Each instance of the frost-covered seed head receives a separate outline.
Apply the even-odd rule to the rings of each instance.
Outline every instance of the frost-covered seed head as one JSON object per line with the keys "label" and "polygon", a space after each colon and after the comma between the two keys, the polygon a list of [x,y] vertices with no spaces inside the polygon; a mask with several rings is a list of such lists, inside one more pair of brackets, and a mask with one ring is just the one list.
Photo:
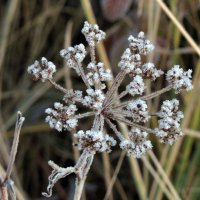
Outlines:
{"label": "frost-covered seed head", "polygon": [[65,58],[66,62],[69,67],[74,68],[77,72],[78,74],[79,70],[77,68],[77,64],[80,64],[84,59],[86,55],[86,53],[85,46],[82,44],[78,44],[80,45],[75,45],[74,47],[70,47],[62,50],[60,52],[61,57]]}
{"label": "frost-covered seed head", "polygon": [[163,130],[158,128],[155,129],[155,134],[159,139],[161,143],[163,143],[171,145],[179,139],[179,137],[183,136],[183,134],[180,128],[176,128],[172,126],[171,128],[167,130]]}
{"label": "frost-covered seed head", "polygon": [[128,116],[132,118],[134,122],[143,122],[143,123],[147,122],[150,118],[149,114],[147,109],[148,109],[146,102],[143,100],[141,100],[139,99],[129,103],[126,108],[126,109],[131,112],[129,113],[131,114]]}
{"label": "frost-covered seed head", "polygon": [[103,32],[103,31],[99,29],[98,25],[94,24],[95,25],[91,24],[89,24],[86,20],[84,23],[84,27],[82,28],[82,32],[84,35],[89,45],[94,47],[95,45],[105,38],[105,32]]}
{"label": "frost-covered seed head", "polygon": [[176,92],[177,93],[178,93],[182,90],[184,90],[184,89],[188,91],[192,89],[193,88],[192,83],[192,79],[191,81],[192,75],[191,77],[192,71],[193,70],[183,71],[183,70],[179,65],[175,65],[172,69],[167,72],[166,76],[166,80],[172,85]]}
{"label": "frost-covered seed head", "polygon": [[129,43],[129,48],[130,46],[131,51],[133,51],[133,53],[138,54],[143,54],[145,55],[153,51],[154,50],[154,46],[153,45],[150,41],[145,39],[144,37],[144,33],[142,32],[141,31],[138,35],[138,37],[136,38],[131,35],[128,39]]}
{"label": "frost-covered seed head", "polygon": [[152,63],[145,63],[142,67],[142,76],[145,78],[150,79],[154,81],[155,80],[159,77],[165,73],[161,70],[158,70],[156,69],[154,64]]}
{"label": "frost-covered seed head", "polygon": [[171,118],[176,121],[179,122],[180,122],[181,119],[185,117],[184,116],[182,112],[178,110],[179,105],[179,101],[176,99],[172,99],[174,100],[168,100],[164,101],[161,107],[161,109],[159,113],[158,114],[159,117],[162,118],[167,118],[167,117]]}
{"label": "frost-covered seed head", "polygon": [[74,115],[77,110],[76,106],[72,104],[68,106],[64,106],[64,105],[58,102],[55,102],[54,105],[54,109],[50,108],[46,109],[45,112],[48,115],[45,120],[48,124],[49,122],[50,127],[55,129],[59,131],[60,132],[63,130],[69,130],[69,131],[75,128],[77,125],[78,120],[73,118]]}
{"label": "frost-covered seed head", "polygon": [[98,90],[91,89],[87,89],[86,91],[88,95],[89,96],[85,96],[82,101],[83,105],[84,105],[93,109],[96,111],[98,111],[102,109],[103,102],[105,98],[105,96],[102,90],[96,89]]}
{"label": "frost-covered seed head", "polygon": [[40,64],[37,60],[33,63],[35,64],[30,65],[27,70],[28,72],[33,78],[35,80],[41,79],[44,83],[47,79],[52,79],[53,74],[56,72],[56,67],[53,62],[49,61],[45,58],[43,57],[41,60],[41,67]]}
{"label": "frost-covered seed head", "polygon": [[125,72],[133,75],[137,74],[141,74],[142,72],[140,68],[141,62],[141,58],[139,54],[132,54],[132,53],[130,48],[127,48],[124,52],[119,63],[118,62],[118,66],[122,69],[120,70],[125,70]]}
{"label": "frost-covered seed head", "polygon": [[89,130],[85,132],[82,129],[75,134],[75,137],[79,138],[78,139],[78,143],[75,145],[80,149],[78,150],[87,149],[88,151],[101,152],[109,152],[111,151],[111,147],[116,145],[116,141],[111,137],[106,134],[105,134],[101,131],[99,131]]}
{"label": "frost-covered seed head", "polygon": [[121,141],[120,146],[121,149],[126,150],[129,156],[132,156],[137,158],[141,158],[144,153],[149,150],[153,148],[152,147],[151,141],[146,139],[146,138],[148,134],[147,132],[144,132],[136,128],[132,128],[130,132],[129,133],[129,139],[131,140],[126,139]]}
{"label": "frost-covered seed head", "polygon": [[144,91],[144,87],[145,88],[143,80],[141,76],[137,75],[136,75],[130,83],[128,86],[127,84],[126,91],[133,96],[137,95],[141,95]]}
{"label": "frost-covered seed head", "polygon": [[71,103],[69,102],[73,103],[77,102],[81,102],[83,97],[82,96],[82,92],[83,91],[70,89],[66,91],[68,92],[64,95],[63,100],[64,101],[66,102],[64,103],[69,103],[67,102]]}
{"label": "frost-covered seed head", "polygon": [[107,81],[112,80],[112,75],[110,70],[105,70],[104,67],[103,63],[99,63],[101,62],[97,63],[97,65],[96,65],[93,63],[89,63],[89,65],[87,67],[89,71],[90,72],[86,74],[86,79],[87,77],[88,82],[90,85],[91,86],[99,85],[100,87],[100,89],[105,89],[106,85],[103,83],[101,83]]}
{"label": "frost-covered seed head", "polygon": [[159,127],[155,129],[155,133],[159,138],[161,143],[167,143],[171,145],[181,136],[183,135],[181,130],[180,127],[180,121],[184,116],[182,112],[178,110],[179,102],[178,100],[174,99],[172,100],[167,100],[163,102],[160,112],[158,112],[158,116],[161,118],[158,121],[158,123]]}

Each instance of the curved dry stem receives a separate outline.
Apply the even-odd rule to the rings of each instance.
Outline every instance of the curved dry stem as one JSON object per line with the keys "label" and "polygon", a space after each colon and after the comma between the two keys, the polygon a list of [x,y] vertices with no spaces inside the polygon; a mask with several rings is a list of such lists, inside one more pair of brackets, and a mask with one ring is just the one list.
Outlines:
{"label": "curved dry stem", "polygon": [[74,167],[60,168],[62,167],[60,167],[52,161],[48,161],[50,162],[48,163],[53,169],[52,173],[51,174],[48,179],[49,181],[49,183],[47,189],[47,193],[43,192],[42,195],[46,197],[51,197],[52,193],[52,190],[56,182],[60,179],[65,177],[70,174],[75,172],[75,171]]}
{"label": "curved dry stem", "polygon": [[83,189],[84,184],[89,170],[93,160],[94,154],[94,153],[89,152],[86,150],[84,150],[79,158],[79,159],[74,167],[71,167],[63,168],[59,166],[52,161],[49,161],[48,163],[51,167],[53,170],[51,174],[48,179],[49,181],[49,183],[47,187],[47,193],[43,192],[42,195],[46,197],[51,197],[52,195],[52,191],[55,184],[59,179],[64,178],[69,175],[73,173],[76,175],[76,187],[74,196],[74,200],[79,200],[81,196]]}

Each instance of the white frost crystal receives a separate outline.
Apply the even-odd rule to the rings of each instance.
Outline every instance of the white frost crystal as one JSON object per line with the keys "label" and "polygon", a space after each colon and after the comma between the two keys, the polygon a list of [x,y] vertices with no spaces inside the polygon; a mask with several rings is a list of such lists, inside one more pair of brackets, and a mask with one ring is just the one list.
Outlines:
{"label": "white frost crystal", "polygon": [[129,139],[122,140],[120,144],[120,148],[127,151],[128,155],[131,156],[138,158],[141,158],[144,153],[149,150],[153,148],[152,147],[151,141],[146,139],[148,135],[148,133],[136,128],[132,128],[130,132],[129,133]]}
{"label": "white frost crystal", "polygon": [[95,25],[91,24],[89,24],[86,20],[84,23],[84,27],[82,28],[82,32],[84,35],[87,41],[90,46],[94,46],[98,43],[105,38],[105,32],[104,32],[101,30],[100,30],[98,25],[94,24]]}
{"label": "white frost crystal", "polygon": [[136,94],[141,95],[144,91],[144,86],[145,88],[144,83],[144,82],[141,76],[137,75],[136,75],[130,83],[128,86],[127,84],[126,91],[132,95],[133,96],[138,95]]}
{"label": "white frost crystal", "polygon": [[111,147],[116,145],[116,141],[111,137],[106,134],[105,134],[101,131],[87,130],[85,133],[82,129],[75,134],[75,137],[79,138],[78,139],[78,143],[76,144],[77,146],[80,150],[85,149],[86,149],[90,151],[105,152],[109,152],[111,151]]}
{"label": "white frost crystal", "polygon": [[172,84],[173,88],[177,91],[175,92],[178,93],[182,90],[185,89],[188,91],[192,89],[193,88],[191,78],[192,78],[191,73],[192,75],[192,70],[184,71],[179,65],[175,65],[172,69],[168,71],[166,75],[166,80],[170,83],[168,84]]}
{"label": "white frost crystal", "polygon": [[131,112],[130,113],[129,117],[133,117],[132,118],[134,122],[142,122],[144,123],[148,121],[150,117],[147,108],[148,110],[148,107],[145,101],[139,99],[129,103],[126,108],[126,109]]}

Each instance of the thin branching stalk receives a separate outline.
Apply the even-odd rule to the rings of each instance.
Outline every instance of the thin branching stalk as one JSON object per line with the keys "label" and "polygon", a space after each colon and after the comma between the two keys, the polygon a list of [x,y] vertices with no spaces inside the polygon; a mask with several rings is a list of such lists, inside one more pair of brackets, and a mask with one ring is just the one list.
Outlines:
{"label": "thin branching stalk", "polygon": [[[162,89],[157,91],[150,94],[139,97],[137,98],[140,99],[145,100],[149,100],[154,98],[164,93],[165,93],[173,88],[173,87],[172,85],[168,85],[168,86]],[[133,100],[129,100],[129,101],[122,102],[122,103],[116,106],[113,106],[112,109],[116,109],[120,108],[125,107],[130,103],[134,101]]]}
{"label": "thin branching stalk", "polygon": [[73,118],[78,119],[79,119],[91,116],[95,115],[94,112],[89,112],[80,114],[74,116]]}
{"label": "thin branching stalk", "polygon": [[56,83],[56,82],[51,79],[47,79],[55,88],[56,89],[60,91],[65,94],[66,94],[68,90],[63,87],[60,85]]}
{"label": "thin branching stalk", "polygon": [[152,129],[148,128],[145,127],[135,123],[127,119],[119,117],[116,116],[115,118],[115,116],[113,117],[111,118],[114,119],[114,120],[122,122],[126,124],[131,127],[134,127],[149,133],[153,133],[154,134],[155,133]]}
{"label": "thin branching stalk", "polygon": [[86,79],[85,73],[80,63],[77,63],[77,67],[80,73],[82,79],[84,83],[87,87],[87,88],[91,88],[91,87],[88,82],[87,77]]}
{"label": "thin branching stalk", "polygon": [[106,96],[104,103],[105,108],[108,104],[109,106],[109,102],[112,98],[115,93],[115,91],[116,91],[123,80],[126,74],[125,71],[120,71],[116,77],[111,87],[107,93]]}

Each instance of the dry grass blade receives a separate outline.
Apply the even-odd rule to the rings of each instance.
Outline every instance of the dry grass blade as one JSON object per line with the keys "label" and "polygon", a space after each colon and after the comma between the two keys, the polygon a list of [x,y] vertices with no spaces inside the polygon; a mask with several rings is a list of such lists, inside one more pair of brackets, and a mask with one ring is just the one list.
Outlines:
{"label": "dry grass blade", "polygon": [[142,159],[144,164],[145,164],[146,167],[152,175],[153,177],[157,182],[161,188],[164,193],[165,193],[169,200],[170,199],[174,199],[174,198],[166,186],[163,182],[159,175],[158,174],[153,168],[147,159],[148,158],[143,157]]}
{"label": "dry grass blade", "polygon": [[181,200],[181,199],[178,194],[176,190],[169,179],[169,178],[163,169],[159,162],[151,150],[149,153],[149,155],[150,157],[153,162],[158,170],[158,171],[161,175],[163,178],[163,180],[167,185],[171,191],[171,192],[173,195],[175,199],[180,200]]}
{"label": "dry grass blade", "polygon": [[171,20],[179,30],[188,42],[194,49],[196,53],[200,56],[200,49],[196,42],[193,39],[189,34],[184,27],[177,19],[166,5],[162,0],[156,0],[157,2],[161,7],[166,14]]}
{"label": "dry grass blade", "polygon": [[113,186],[115,182],[120,169],[123,161],[126,154],[125,152],[122,152],[117,164],[116,168],[110,183],[109,182],[109,186],[107,190],[106,194],[104,198],[104,200],[108,200],[110,195],[111,195],[111,193]]}

